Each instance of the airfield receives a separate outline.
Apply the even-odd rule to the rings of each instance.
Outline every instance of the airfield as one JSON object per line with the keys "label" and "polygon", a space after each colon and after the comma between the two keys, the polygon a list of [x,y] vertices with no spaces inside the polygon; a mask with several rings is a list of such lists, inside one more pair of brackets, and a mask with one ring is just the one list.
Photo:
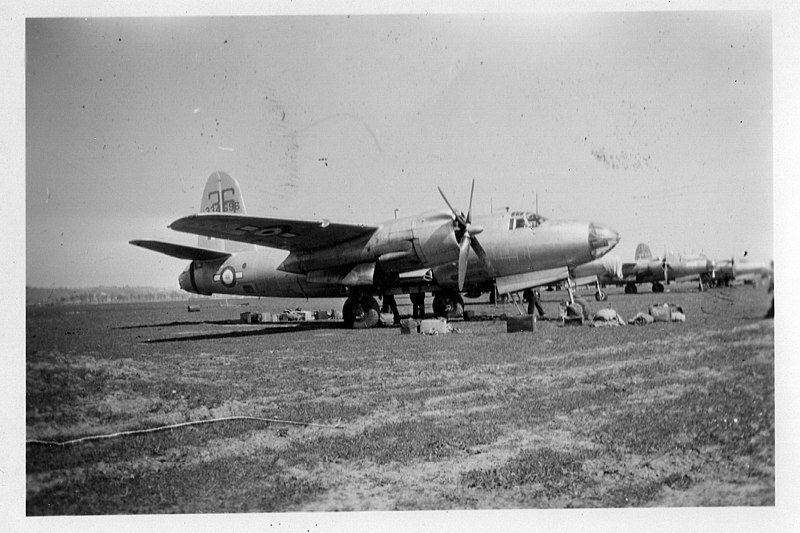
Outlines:
{"label": "airfield", "polygon": [[[669,285],[667,293],[653,294],[645,284],[637,295],[625,295],[621,288],[608,288],[608,302],[595,302],[589,289],[581,292],[593,311],[610,306],[626,319],[656,303],[675,303],[684,309],[687,322],[618,327],[561,326],[557,320],[538,321],[535,332],[507,333],[503,320],[451,321],[454,332],[444,335],[402,335],[396,326],[351,331],[332,321],[283,324],[241,324],[242,311],[279,312],[284,308],[341,309],[341,300],[193,300],[200,312],[187,313],[187,302],[28,307],[26,321],[26,439],[61,441],[176,425],[169,429],[63,444],[26,444],[26,511],[29,516],[166,513],[745,506],[775,506],[774,321],[762,319],[771,301],[765,287],[742,286],[697,292],[694,284]],[[495,305],[484,299],[466,301],[466,309],[495,315],[516,313],[512,304]],[[563,292],[542,292],[542,304],[549,317],[556,317]],[[190,425],[179,424],[229,417],[254,417]],[[411,314],[410,302],[399,297],[400,313]]]}

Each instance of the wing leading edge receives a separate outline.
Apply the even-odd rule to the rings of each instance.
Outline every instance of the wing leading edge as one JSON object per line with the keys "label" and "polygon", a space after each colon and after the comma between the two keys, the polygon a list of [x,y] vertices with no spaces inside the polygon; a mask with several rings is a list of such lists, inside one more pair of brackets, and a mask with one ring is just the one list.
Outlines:
{"label": "wing leading edge", "polygon": [[186,216],[175,221],[169,227],[174,230],[182,232],[252,244],[296,252],[303,252],[330,246],[370,235],[377,230],[378,226],[333,223],[326,220],[318,221],[311,221],[257,217],[245,215],[211,213]]}

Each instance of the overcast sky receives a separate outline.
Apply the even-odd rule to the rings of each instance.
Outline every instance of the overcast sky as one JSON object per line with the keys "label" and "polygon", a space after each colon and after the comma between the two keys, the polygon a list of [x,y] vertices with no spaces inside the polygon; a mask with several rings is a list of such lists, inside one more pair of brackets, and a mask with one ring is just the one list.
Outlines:
{"label": "overcast sky", "polygon": [[184,262],[128,245],[129,239],[153,238],[194,245],[197,238],[165,229],[172,220],[197,211],[205,180],[215,170],[226,170],[239,180],[250,214],[372,223],[444,206],[435,187],[441,186],[453,203],[466,207],[471,179],[475,178],[475,211],[506,206],[533,211],[537,192],[540,212],[548,217],[592,220],[610,225],[623,235],[615,253],[628,260],[639,242],[648,242],[656,255],[668,250],[721,258],[743,254],[768,261],[773,258],[773,99],[772,14],[768,11],[675,11],[660,12],[275,16],[268,17],[28,19],[26,23],[26,285],[37,286],[151,285],[175,288]]}

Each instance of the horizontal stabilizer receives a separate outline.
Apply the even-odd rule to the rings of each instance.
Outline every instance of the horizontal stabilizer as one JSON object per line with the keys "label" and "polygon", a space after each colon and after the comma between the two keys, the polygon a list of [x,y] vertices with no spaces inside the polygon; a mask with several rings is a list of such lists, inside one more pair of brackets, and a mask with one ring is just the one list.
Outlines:
{"label": "horizontal stabilizer", "polygon": [[206,261],[204,260],[225,259],[231,256],[231,253],[170,243],[160,241],[148,240],[131,240],[130,244],[161,253],[180,259]]}

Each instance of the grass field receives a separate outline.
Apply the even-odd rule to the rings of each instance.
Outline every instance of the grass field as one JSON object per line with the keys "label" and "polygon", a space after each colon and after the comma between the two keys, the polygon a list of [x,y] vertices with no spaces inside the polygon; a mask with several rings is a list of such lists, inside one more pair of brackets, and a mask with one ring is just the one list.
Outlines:
{"label": "grass field", "polygon": [[[235,420],[58,446],[33,444],[26,445],[26,509],[28,516],[156,513],[712,506],[772,506],[775,500],[774,322],[762,319],[770,298],[763,288],[741,287],[696,293],[688,283],[663,294],[625,295],[611,288],[608,302],[598,304],[585,292],[593,310],[611,306],[627,318],[652,303],[673,302],[685,308],[687,322],[611,328],[562,327],[555,321],[539,321],[536,332],[508,334],[503,321],[453,322],[458,332],[441,336],[401,335],[398,327],[351,331],[330,322],[287,326],[239,324],[240,311],[280,311],[284,306],[339,310],[340,301],[250,301],[249,307],[221,307],[219,301],[204,301],[200,313],[188,313],[185,303],[28,308],[26,354],[26,438],[58,441],[228,416],[253,416],[312,424]],[[468,302],[467,309],[512,313],[513,307]],[[543,293],[545,312],[554,317],[561,293]],[[410,313],[408,301],[400,300],[401,312]]]}

